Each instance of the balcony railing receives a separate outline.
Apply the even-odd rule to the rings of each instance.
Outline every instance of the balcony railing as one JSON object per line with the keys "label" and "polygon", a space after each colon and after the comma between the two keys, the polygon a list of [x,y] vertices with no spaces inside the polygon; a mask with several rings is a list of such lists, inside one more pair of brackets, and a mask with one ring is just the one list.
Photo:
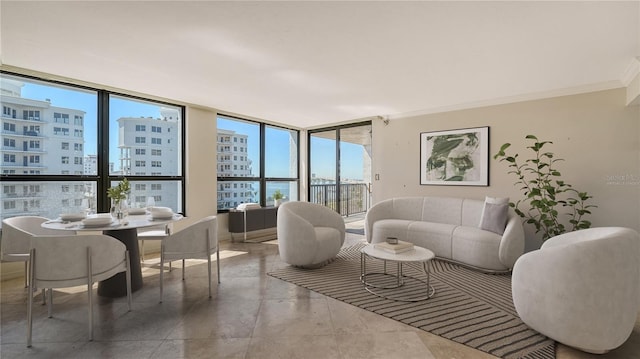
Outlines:
{"label": "balcony railing", "polygon": [[[370,196],[368,184],[362,183],[357,184],[340,184],[340,208],[339,213],[345,216],[366,212],[370,206]],[[310,185],[310,202],[324,205],[337,211],[337,184],[323,184],[319,185]]]}

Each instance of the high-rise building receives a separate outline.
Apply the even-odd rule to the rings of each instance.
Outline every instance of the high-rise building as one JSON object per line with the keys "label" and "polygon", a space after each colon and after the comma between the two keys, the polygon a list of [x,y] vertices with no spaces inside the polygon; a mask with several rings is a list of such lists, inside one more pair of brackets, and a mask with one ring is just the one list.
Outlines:
{"label": "high-rise building", "polygon": [[[50,100],[38,100],[22,97],[24,82],[3,78],[0,84],[0,106],[2,110],[1,124],[0,170],[1,174],[42,175],[98,175],[98,158],[96,154],[86,154],[85,141],[85,111],[55,106]],[[147,117],[123,117],[118,120],[118,147],[121,157],[108,163],[110,175],[151,176],[179,176],[181,171],[180,139],[180,113],[177,109],[161,108],[159,118]],[[0,219],[21,215],[34,215],[55,218],[62,212],[84,210],[88,206],[95,211],[96,182],[61,181],[23,182],[4,180],[0,184]],[[133,181],[130,200],[132,204],[145,205],[150,196],[158,206],[168,206],[179,212],[182,192],[179,181]]]}
{"label": "high-rise building", "polygon": [[[84,111],[70,108],[56,107],[48,100],[43,101],[21,97],[23,82],[7,79],[3,79],[0,85],[0,101],[2,109],[2,125],[0,155],[2,160],[0,170],[3,174],[45,175],[82,175],[84,171]],[[2,181],[0,197],[0,217],[4,218],[19,215],[37,215],[51,217],[57,216],[61,208],[81,206],[85,191],[84,185],[59,182],[29,183]]]}
{"label": "high-rise building", "polygon": [[[218,129],[217,143],[218,151],[217,157],[218,177],[252,177],[256,176],[252,172],[252,162],[249,158],[248,153],[248,136],[228,130]],[[236,208],[240,203],[259,202],[257,197],[258,192],[253,186],[258,185],[251,182],[220,181],[218,184],[218,208]]]}
{"label": "high-rise building", "polygon": [[[180,174],[181,165],[178,145],[180,137],[180,114],[177,109],[161,108],[161,118],[145,117],[124,117],[118,119],[118,148],[120,153],[118,168],[112,174],[140,176],[171,176]],[[130,199],[131,205],[138,206],[144,205],[150,196],[154,199],[155,205],[173,207],[179,202],[180,191],[164,188],[172,185],[166,182],[136,181],[132,184]]]}

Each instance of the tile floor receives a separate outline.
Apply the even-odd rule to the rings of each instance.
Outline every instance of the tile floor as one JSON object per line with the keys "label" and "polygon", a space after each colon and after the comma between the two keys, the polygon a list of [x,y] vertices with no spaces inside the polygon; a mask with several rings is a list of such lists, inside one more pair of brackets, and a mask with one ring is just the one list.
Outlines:
{"label": "tile floor", "polygon": [[[46,315],[46,308],[38,302],[34,315],[33,348],[26,348],[26,292],[21,279],[6,281],[1,286],[1,322],[0,355],[1,359],[20,358],[307,358],[474,358],[494,358],[483,353],[271,277],[265,274],[273,268],[284,265],[279,259],[275,242],[255,243],[236,243],[222,242],[221,247],[221,285],[214,285],[213,299],[207,299],[206,265],[197,261],[187,262],[186,281],[182,281],[178,263],[174,263],[174,271],[165,276],[165,296],[163,304],[158,302],[159,290],[157,258],[147,259],[143,266],[145,286],[133,295],[133,310],[128,313],[125,299],[110,300],[96,297],[94,341],[88,342],[86,290],[56,290],[54,294],[54,316],[50,320]],[[558,358],[640,358],[640,317],[632,336],[621,348],[602,356],[588,355],[563,346],[558,347]],[[348,234],[346,246],[363,240],[363,236]]]}

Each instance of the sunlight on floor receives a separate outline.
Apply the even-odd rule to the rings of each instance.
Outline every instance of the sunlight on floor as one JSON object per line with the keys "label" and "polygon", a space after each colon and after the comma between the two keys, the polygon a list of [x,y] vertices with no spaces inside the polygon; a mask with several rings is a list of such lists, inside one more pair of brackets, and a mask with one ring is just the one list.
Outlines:
{"label": "sunlight on floor", "polygon": [[[151,276],[158,275],[160,271],[160,257],[148,258],[143,262],[141,264],[143,278]],[[57,288],[53,291],[69,294],[73,294],[86,292],[86,285],[66,288]],[[224,259],[249,254],[246,251],[220,250],[220,260]],[[207,259],[189,259],[185,261],[185,267],[189,267],[202,264],[207,262]],[[173,261],[177,262],[172,269],[181,269],[181,261]],[[212,263],[216,261],[216,257],[215,254],[211,256]],[[168,264],[165,264],[165,270],[169,270]],[[97,283],[93,285],[97,287]]]}

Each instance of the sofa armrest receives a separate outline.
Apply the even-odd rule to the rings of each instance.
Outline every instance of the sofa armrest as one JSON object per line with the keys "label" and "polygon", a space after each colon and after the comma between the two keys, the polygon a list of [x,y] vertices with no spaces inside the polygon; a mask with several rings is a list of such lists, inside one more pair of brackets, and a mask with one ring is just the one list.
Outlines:
{"label": "sofa armrest", "polygon": [[378,220],[394,218],[392,215],[393,211],[393,199],[388,199],[377,203],[372,206],[367,212],[365,218],[365,236],[368,243],[371,243],[372,239],[373,231],[373,224]]}
{"label": "sofa armrest", "polygon": [[498,256],[501,262],[508,268],[513,268],[516,261],[524,252],[525,246],[525,237],[524,230],[521,218],[517,215],[513,209],[509,207],[508,217],[508,221],[500,243]]}

